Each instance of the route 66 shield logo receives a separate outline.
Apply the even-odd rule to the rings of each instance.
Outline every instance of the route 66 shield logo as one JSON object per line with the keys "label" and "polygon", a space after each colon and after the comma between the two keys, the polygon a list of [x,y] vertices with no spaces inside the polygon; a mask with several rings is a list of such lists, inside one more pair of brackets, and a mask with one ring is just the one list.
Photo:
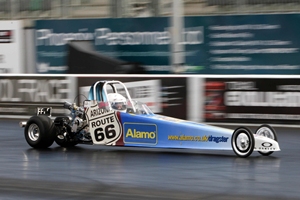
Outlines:
{"label": "route 66 shield logo", "polygon": [[91,106],[87,108],[85,112],[88,120],[89,128],[92,139],[94,144],[114,145],[116,141],[120,138],[122,133],[121,126],[120,122],[117,116],[115,111],[108,111],[104,109],[99,108],[96,101]]}

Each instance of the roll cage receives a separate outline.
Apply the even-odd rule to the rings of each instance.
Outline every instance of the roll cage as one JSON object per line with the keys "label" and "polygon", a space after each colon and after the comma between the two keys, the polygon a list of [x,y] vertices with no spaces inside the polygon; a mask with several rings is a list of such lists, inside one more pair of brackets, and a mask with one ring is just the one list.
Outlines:
{"label": "roll cage", "polygon": [[[132,100],[127,88],[122,82],[114,80],[111,80],[107,81],[98,81],[93,84],[90,89],[89,93],[88,100],[94,100],[98,102],[108,102],[108,98],[107,97],[108,93],[112,92],[121,94],[127,99],[128,103],[128,104],[132,105],[132,112],[134,113],[138,112],[137,111],[134,105],[134,101]],[[109,110],[113,110],[110,104],[108,103],[107,106]]]}

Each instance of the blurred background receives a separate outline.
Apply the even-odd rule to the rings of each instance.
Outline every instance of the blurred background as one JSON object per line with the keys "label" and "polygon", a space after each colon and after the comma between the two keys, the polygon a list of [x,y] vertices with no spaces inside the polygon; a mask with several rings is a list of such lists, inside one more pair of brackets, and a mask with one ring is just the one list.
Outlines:
{"label": "blurred background", "polygon": [[[114,18],[137,17],[148,17],[169,16],[173,15],[172,8],[172,3],[178,1],[168,0],[1,0],[1,19],[7,20],[16,19],[41,19],[84,18]],[[185,16],[204,15],[227,14],[279,13],[298,12],[299,10],[299,0],[177,0],[182,4]]]}
{"label": "blurred background", "polygon": [[[296,0],[141,0],[39,0],[0,0],[1,38],[1,73],[69,73],[73,74],[82,73],[100,73],[171,74],[290,74],[299,73],[299,43],[298,36],[300,31],[298,27],[300,2]],[[8,53],[11,49],[16,55],[12,56]]]}
{"label": "blurred background", "polygon": [[300,122],[300,80],[296,75],[300,74],[300,25],[300,1],[294,0],[122,0],[0,0],[0,118],[27,118],[34,114],[36,106],[52,106],[56,115],[64,114],[60,104],[66,101],[81,103],[91,84],[100,79],[118,79],[125,82],[131,89],[132,97],[147,103],[154,112],[199,122],[222,123],[259,123],[296,124]]}

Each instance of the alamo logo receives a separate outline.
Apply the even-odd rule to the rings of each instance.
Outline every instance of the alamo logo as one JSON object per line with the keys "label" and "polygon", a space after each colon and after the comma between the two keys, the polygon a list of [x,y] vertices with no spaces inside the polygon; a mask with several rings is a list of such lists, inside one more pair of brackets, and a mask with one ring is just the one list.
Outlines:
{"label": "alamo logo", "polygon": [[124,143],[139,144],[148,144],[153,145],[157,144],[157,127],[155,124],[139,123],[124,123]]}
{"label": "alamo logo", "polygon": [[153,139],[157,138],[156,137],[156,133],[155,132],[151,132],[139,131],[135,129],[134,130],[130,129],[128,129],[126,134],[125,137],[138,138]]}

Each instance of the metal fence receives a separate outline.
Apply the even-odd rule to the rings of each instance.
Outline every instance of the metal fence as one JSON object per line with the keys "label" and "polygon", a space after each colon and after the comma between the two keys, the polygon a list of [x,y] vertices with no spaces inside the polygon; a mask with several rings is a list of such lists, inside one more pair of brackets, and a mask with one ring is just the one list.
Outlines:
{"label": "metal fence", "polygon": [[[117,17],[139,17],[162,16],[170,16],[172,13],[172,4],[173,0],[0,0],[0,19],[28,19],[51,18],[104,18],[108,17],[112,18]],[[277,13],[298,12],[300,11],[300,0],[182,0],[184,8],[184,15],[200,15],[223,14]]]}

